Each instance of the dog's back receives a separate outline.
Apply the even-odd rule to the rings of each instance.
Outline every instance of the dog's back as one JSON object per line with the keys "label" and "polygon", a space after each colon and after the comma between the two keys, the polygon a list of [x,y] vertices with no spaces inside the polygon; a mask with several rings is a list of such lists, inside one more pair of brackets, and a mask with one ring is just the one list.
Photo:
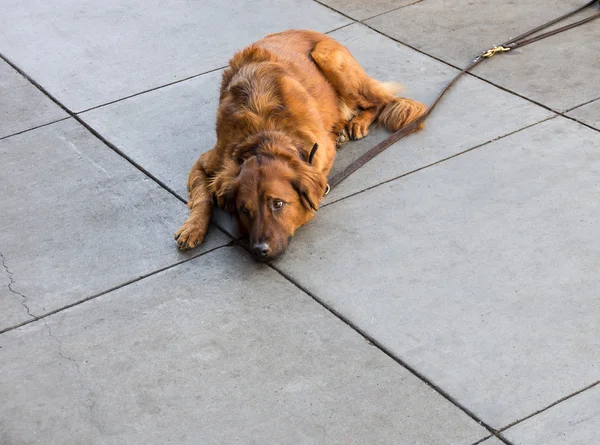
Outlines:
{"label": "dog's back", "polygon": [[276,124],[280,130],[282,125],[291,124],[285,130],[296,133],[310,145],[315,141],[330,137],[331,132],[341,131],[344,118],[341,112],[341,102],[335,90],[310,57],[310,51],[318,42],[329,37],[322,34],[310,31],[297,31],[293,30],[270,35],[234,55],[230,62],[229,68],[224,72],[221,88],[217,125],[218,140],[228,145],[241,143],[237,139],[246,138],[249,134],[271,129]]}

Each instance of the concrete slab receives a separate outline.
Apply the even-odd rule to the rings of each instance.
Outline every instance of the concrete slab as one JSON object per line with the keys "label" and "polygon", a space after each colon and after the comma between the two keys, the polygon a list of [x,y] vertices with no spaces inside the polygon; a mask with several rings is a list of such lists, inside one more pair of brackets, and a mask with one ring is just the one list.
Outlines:
{"label": "concrete slab", "polygon": [[1,138],[67,117],[69,115],[55,104],[26,79],[5,62],[0,59],[0,138]]}
{"label": "concrete slab", "polygon": [[276,263],[277,267],[463,404],[492,427],[501,428],[538,410],[600,378],[600,327],[597,322],[600,315],[598,260],[600,256],[600,205],[597,198],[600,169],[599,133],[560,116],[453,159],[321,209],[311,224],[299,231],[285,256]]}
{"label": "concrete slab", "polygon": [[600,131],[600,99],[595,101],[574,110],[566,114],[576,119],[581,122],[594,127]]}
{"label": "concrete slab", "polygon": [[584,392],[555,406],[550,409],[531,418],[503,432],[503,436],[507,438],[515,445],[586,445],[597,443],[600,429],[600,389],[595,387]]}
{"label": "concrete slab", "polygon": [[[70,119],[2,140],[0,146],[0,250],[3,257],[4,270],[0,270],[0,282],[8,286],[0,287],[0,299],[3,310],[8,305],[12,309],[0,312],[0,330],[30,319],[25,308],[20,304],[24,301],[32,314],[39,316],[188,258],[196,253],[179,253],[172,235],[188,212],[185,205],[161,188],[92,135],[74,120]],[[207,241],[200,252],[225,244],[229,239],[215,229],[210,231]]]}
{"label": "concrete slab", "polygon": [[[429,0],[368,20],[368,24],[390,36],[459,67],[465,66],[479,53],[559,16],[585,3],[581,0],[537,0],[526,2],[510,2],[494,0],[484,2],[437,0]],[[595,21],[581,27],[498,57],[473,70],[476,74],[501,86],[561,112],[598,97],[599,91],[596,83],[588,81],[600,70],[600,60],[593,45],[586,45],[581,43],[597,41],[600,37],[600,28]],[[596,7],[585,14],[598,12]]]}
{"label": "concrete slab", "polygon": [[233,52],[266,34],[290,28],[309,28],[321,31],[328,31],[347,24],[350,20],[315,2],[297,2],[293,0],[248,0],[232,2],[226,8],[220,0],[196,2],[177,0],[166,3],[161,1],[109,0],[104,2],[67,0],[37,3],[8,0],[3,3],[0,27],[1,51],[70,109],[79,111],[226,65]]}
{"label": "concrete slab", "polygon": [[[425,130],[400,141],[356,172],[332,191],[326,202],[331,202],[466,150],[552,116],[550,112],[474,78],[466,77],[459,81],[447,95],[429,119]],[[353,25],[331,34],[348,47],[370,75],[381,80],[394,80],[406,85],[405,95],[430,104],[457,71],[428,57],[392,41],[361,25]],[[344,145],[339,152],[333,172],[340,170],[361,154],[389,135],[384,129],[371,133],[366,139]]]}
{"label": "concrete slab", "polygon": [[404,7],[422,0],[372,0],[368,2],[357,0],[319,0],[319,2],[324,4],[357,20],[364,20],[399,8]]}
{"label": "concrete slab", "polygon": [[3,364],[3,377],[0,381],[0,442],[5,443],[37,443],[41,437],[46,445],[83,443],[92,445],[177,443],[181,445],[246,443],[253,444],[469,444],[486,435],[486,431],[450,403],[364,339],[272,269],[255,263],[244,253],[224,247],[212,253],[0,336],[0,359]]}

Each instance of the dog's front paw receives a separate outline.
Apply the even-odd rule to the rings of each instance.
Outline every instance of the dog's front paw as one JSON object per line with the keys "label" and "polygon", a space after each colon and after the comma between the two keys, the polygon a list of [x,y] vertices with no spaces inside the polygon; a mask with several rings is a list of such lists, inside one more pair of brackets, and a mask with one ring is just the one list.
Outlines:
{"label": "dog's front paw", "polygon": [[362,139],[368,135],[369,131],[369,122],[365,122],[360,115],[352,119],[347,125],[347,131],[351,139],[356,140]]}
{"label": "dog's front paw", "polygon": [[204,238],[206,233],[206,229],[200,224],[188,220],[183,224],[175,234],[174,237],[178,245],[180,250],[184,250],[191,249],[201,244]]}

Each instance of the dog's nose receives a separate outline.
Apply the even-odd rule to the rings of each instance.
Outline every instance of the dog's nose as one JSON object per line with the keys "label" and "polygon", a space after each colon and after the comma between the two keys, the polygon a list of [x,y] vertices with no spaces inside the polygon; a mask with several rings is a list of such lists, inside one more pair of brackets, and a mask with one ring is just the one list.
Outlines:
{"label": "dog's nose", "polygon": [[253,255],[258,259],[264,259],[268,256],[270,252],[270,248],[268,243],[258,243],[253,246],[252,251]]}

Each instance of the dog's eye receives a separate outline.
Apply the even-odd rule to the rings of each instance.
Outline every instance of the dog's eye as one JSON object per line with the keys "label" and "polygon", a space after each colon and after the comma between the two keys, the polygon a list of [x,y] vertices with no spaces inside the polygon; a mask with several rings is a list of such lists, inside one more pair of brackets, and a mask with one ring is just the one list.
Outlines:
{"label": "dog's eye", "polygon": [[250,213],[248,209],[244,207],[241,207],[239,210],[240,213],[247,215],[251,214]]}
{"label": "dog's eye", "polygon": [[272,205],[274,209],[276,209],[277,210],[282,208],[284,204],[284,202],[280,200],[274,200]]}

